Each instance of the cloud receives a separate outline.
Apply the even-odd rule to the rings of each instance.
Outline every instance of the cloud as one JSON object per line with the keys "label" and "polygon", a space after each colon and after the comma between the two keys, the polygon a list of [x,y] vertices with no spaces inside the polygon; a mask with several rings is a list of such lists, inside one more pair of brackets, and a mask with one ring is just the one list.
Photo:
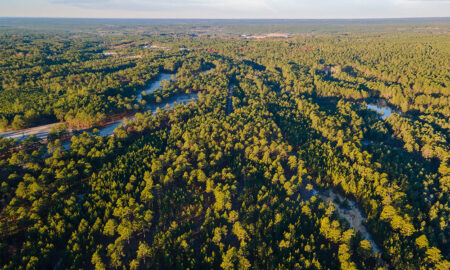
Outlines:
{"label": "cloud", "polygon": [[186,0],[0,0],[1,4],[0,15],[7,16],[57,16],[90,17],[165,18],[364,18],[397,17],[450,16],[450,0],[315,0]]}
{"label": "cloud", "polygon": [[180,4],[183,2],[177,0],[155,1],[131,0],[124,1],[122,0],[51,0],[51,3],[59,5],[71,6],[88,9],[107,9],[130,10],[149,10],[154,8],[158,8],[168,7],[175,4]]}
{"label": "cloud", "polygon": [[[148,1],[142,0],[59,0],[50,0],[52,4],[64,6],[70,6],[90,10],[101,10],[132,11],[158,13],[159,12],[171,13],[179,17],[190,16],[197,14],[212,14],[209,16],[225,16],[230,13],[244,17],[254,12],[270,13],[276,11],[276,0],[165,0],[161,1],[157,0],[152,0]],[[278,0],[281,2],[286,2],[286,0]]]}

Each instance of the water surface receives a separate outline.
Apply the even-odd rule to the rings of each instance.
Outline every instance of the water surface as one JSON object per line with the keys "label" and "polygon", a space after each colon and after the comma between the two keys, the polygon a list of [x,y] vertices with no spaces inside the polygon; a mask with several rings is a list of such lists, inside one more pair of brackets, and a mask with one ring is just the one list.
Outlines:
{"label": "water surface", "polygon": [[367,104],[367,108],[371,110],[375,110],[378,114],[380,114],[383,119],[387,118],[388,117],[393,113],[398,113],[400,114],[401,112],[397,110],[390,105],[384,100],[379,100],[375,103],[371,103]]}
{"label": "water surface", "polygon": [[[160,103],[147,105],[144,112],[152,111],[154,115],[158,109],[164,109],[168,108],[169,109],[173,108],[176,104],[187,104],[191,100],[198,100],[198,93],[192,93],[190,94],[180,94],[176,96],[167,99]],[[103,136],[108,136],[112,135],[114,130],[119,126],[125,124],[124,120],[120,120],[113,123],[109,124],[104,127],[99,129],[98,135]],[[134,116],[129,119],[133,121]]]}
{"label": "water surface", "polygon": [[363,237],[369,241],[375,253],[380,253],[380,249],[374,241],[370,233],[367,229],[365,225],[365,219],[363,215],[356,202],[352,200],[347,199],[348,207],[344,207],[344,206],[340,204],[335,202],[338,198],[341,202],[345,200],[342,196],[336,193],[333,189],[329,188],[324,190],[318,191],[310,184],[305,184],[300,190],[301,197],[303,201],[307,201],[314,196],[318,196],[324,200],[324,201],[333,203],[340,217],[344,218],[355,231],[360,232]]}
{"label": "water surface", "polygon": [[155,82],[154,80],[147,88],[142,91],[137,95],[136,100],[138,101],[142,100],[142,92],[147,92],[145,93],[150,94],[152,93],[156,90],[161,88],[163,86],[163,82],[166,81],[171,81],[172,75],[174,75],[176,79],[176,75],[168,73],[160,73],[157,78]]}

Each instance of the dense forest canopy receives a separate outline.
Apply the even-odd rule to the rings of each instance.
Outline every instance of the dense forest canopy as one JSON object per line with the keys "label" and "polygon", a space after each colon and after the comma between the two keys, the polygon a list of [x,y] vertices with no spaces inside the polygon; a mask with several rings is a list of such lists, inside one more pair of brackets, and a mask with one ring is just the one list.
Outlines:
{"label": "dense forest canopy", "polygon": [[[449,269],[450,105],[450,41],[448,20],[348,22],[247,23],[202,21],[195,23],[124,21],[109,24],[94,20],[78,21],[72,30],[70,20],[49,28],[52,19],[37,20],[1,19],[0,39],[0,206],[0,265],[5,269],[194,269]],[[147,90],[163,74],[171,78],[162,81],[159,88]],[[102,133],[109,124],[118,124],[112,134]],[[183,103],[172,102],[187,95],[196,97]],[[48,127],[48,132],[42,136],[40,127]]]}

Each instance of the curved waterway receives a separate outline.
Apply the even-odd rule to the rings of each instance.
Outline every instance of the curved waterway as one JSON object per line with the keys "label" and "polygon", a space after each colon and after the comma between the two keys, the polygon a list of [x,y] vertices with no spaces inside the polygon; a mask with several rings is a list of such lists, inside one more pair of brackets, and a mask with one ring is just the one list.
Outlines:
{"label": "curved waterway", "polygon": [[[198,93],[192,93],[190,94],[180,94],[176,96],[167,99],[160,103],[148,105],[145,109],[144,112],[152,111],[155,115],[158,108],[161,109],[169,109],[173,108],[176,104],[187,104],[191,100],[198,100]],[[113,123],[109,124],[104,127],[99,129],[98,135],[103,136],[109,136],[113,134],[114,129],[121,125],[125,124],[125,120],[120,120]],[[132,120],[134,119],[134,116],[129,119]]]}
{"label": "curved waterway", "polygon": [[[34,135],[40,139],[46,139],[50,133],[52,127],[60,125],[62,123],[54,123],[52,124],[44,125],[16,131],[0,132],[0,136],[9,138],[22,140],[29,137],[29,136]],[[146,107],[145,111],[150,111],[148,110],[156,111],[156,108],[159,107],[165,108],[167,103],[170,109],[177,103],[187,103],[191,99],[197,99],[197,94],[182,94],[175,97],[170,98],[161,103],[157,104],[153,104]],[[155,81],[149,84],[148,88],[147,88],[142,91],[137,95],[136,100],[142,100],[142,92],[145,92],[151,94],[157,89],[161,88],[165,81],[171,81],[173,75],[176,80],[175,74],[167,73],[160,73]],[[99,135],[104,136],[112,135],[115,128],[124,123],[125,121],[121,120],[109,124],[104,127],[100,128]]]}
{"label": "curved waterway", "polygon": [[348,207],[345,207],[340,204],[335,202],[338,199],[341,203],[346,199],[329,188],[323,191],[318,191],[313,188],[311,184],[308,184],[299,191],[304,201],[309,200],[313,196],[318,196],[327,202],[332,202],[336,209],[340,217],[344,218],[355,231],[360,232],[363,237],[364,238],[369,241],[375,253],[381,253],[380,249],[374,241],[371,235],[367,229],[364,223],[365,219],[363,215],[356,202],[352,200],[347,199],[348,203]]}
{"label": "curved waterway", "polygon": [[[191,93],[189,94],[180,94],[176,96],[169,98],[165,100],[161,103],[148,105],[143,112],[152,111],[154,116],[159,108],[163,110],[172,108],[176,105],[182,104],[186,104],[193,100],[195,101],[198,100],[198,93]],[[111,123],[103,127],[98,129],[99,131],[96,135],[103,136],[109,136],[113,135],[115,129],[120,126],[126,124],[124,119]],[[67,150],[70,148],[71,142],[66,140],[62,145],[63,150]],[[128,119],[133,121],[134,116]],[[85,130],[89,133],[90,131]]]}
{"label": "curved waterway", "polygon": [[172,80],[172,76],[174,76],[174,79],[176,79],[176,75],[175,74],[165,73],[160,73],[157,78],[157,80],[151,83],[150,84],[146,89],[142,91],[137,95],[136,100],[138,101],[142,100],[142,92],[149,94],[153,93],[156,90],[163,86],[163,82],[166,81],[170,81]]}

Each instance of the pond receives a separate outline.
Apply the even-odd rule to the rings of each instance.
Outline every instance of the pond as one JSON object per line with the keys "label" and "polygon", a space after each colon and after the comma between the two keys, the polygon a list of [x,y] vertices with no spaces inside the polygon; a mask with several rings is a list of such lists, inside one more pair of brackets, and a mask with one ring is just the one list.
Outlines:
{"label": "pond", "polygon": [[377,100],[377,102],[375,103],[371,103],[367,104],[367,108],[371,110],[375,110],[378,114],[380,114],[383,119],[384,119],[388,117],[393,113],[397,113],[401,114],[401,112],[393,108],[384,100]]}

